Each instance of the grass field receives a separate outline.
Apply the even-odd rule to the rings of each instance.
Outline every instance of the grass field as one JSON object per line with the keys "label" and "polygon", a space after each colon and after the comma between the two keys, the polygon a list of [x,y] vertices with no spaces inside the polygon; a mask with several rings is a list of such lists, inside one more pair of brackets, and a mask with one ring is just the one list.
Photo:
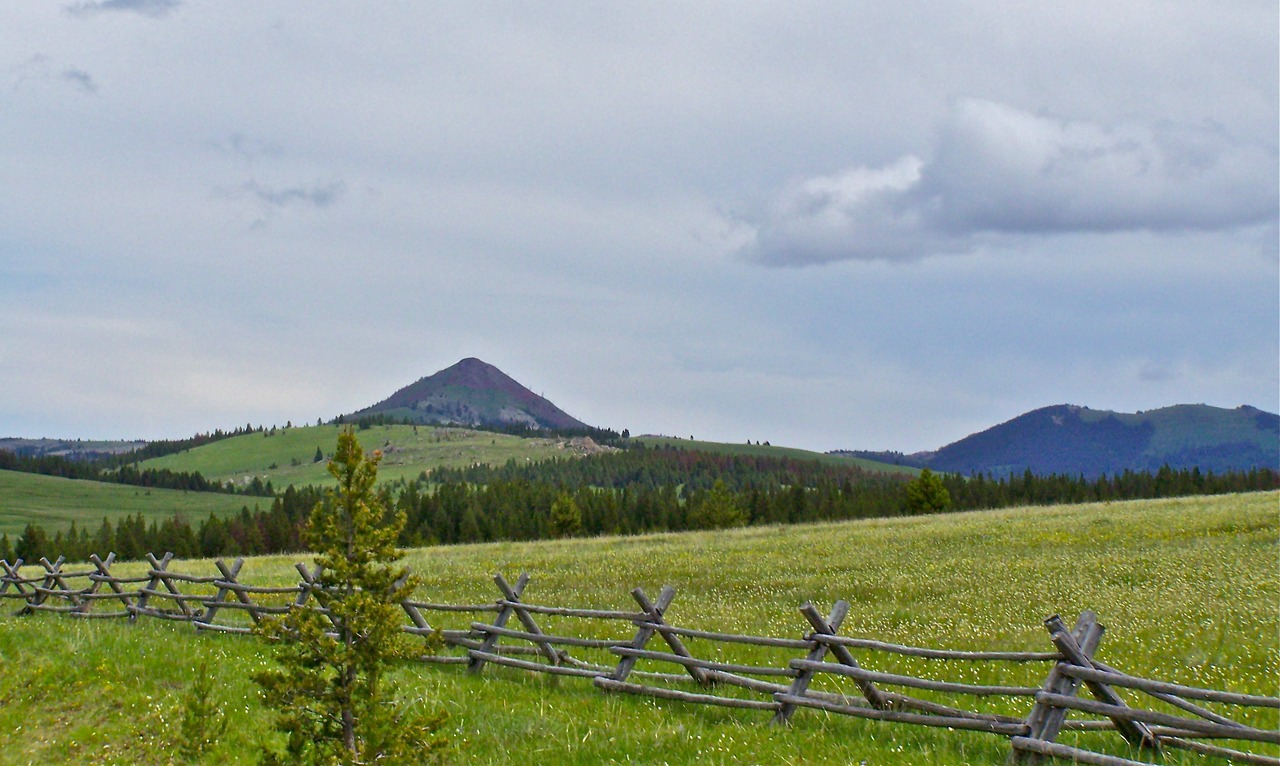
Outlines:
{"label": "grass field", "polygon": [[[332,453],[341,425],[278,428],[274,434],[256,433],[229,438],[176,454],[144,461],[140,467],[181,471],[199,471],[207,478],[246,484],[256,475],[280,488],[290,485],[326,484],[332,481],[323,462],[313,461],[318,448],[326,457]],[[358,431],[359,440],[368,450],[382,449],[385,455],[378,472],[381,480],[414,479],[423,471],[438,467],[462,467],[478,464],[501,465],[512,459],[536,461],[574,454],[559,445],[560,439],[527,438],[468,429],[397,425],[372,427]]]}
{"label": "grass field", "polygon": [[88,481],[67,479],[0,470],[0,533],[8,533],[12,543],[28,523],[34,522],[44,527],[50,536],[67,529],[72,521],[92,534],[105,516],[112,520],[140,513],[149,520],[159,521],[179,513],[194,525],[211,514],[231,515],[246,505],[252,509],[256,503],[268,508],[272,499],[221,494],[145,488]]}
{"label": "grass field", "polygon": [[[854,604],[841,634],[960,649],[1048,649],[1041,620],[1056,612],[1072,620],[1081,609],[1094,609],[1108,628],[1097,657],[1128,672],[1200,686],[1275,696],[1280,669],[1280,493],[1037,508],[727,532],[411,550],[407,562],[425,577],[417,595],[432,602],[477,603],[496,599],[491,573],[533,575],[524,599],[530,603],[630,609],[629,589],[640,585],[653,595],[666,583],[679,589],[666,619],[686,627],[798,638],[807,631],[796,607],[811,599],[824,613],[838,597]],[[602,694],[584,680],[552,678],[491,666],[478,678],[456,668],[412,665],[398,671],[407,694],[448,710],[457,763],[514,764],[544,763],[1003,764],[1009,745],[1000,737],[859,721],[801,709],[788,730],[768,726],[768,714]],[[198,634],[188,626],[145,619],[134,625],[44,615],[22,618],[0,615],[0,763],[172,763],[178,704],[201,658],[209,661],[232,725],[224,741],[206,755],[206,763],[251,763],[254,743],[270,735],[268,719],[246,675],[270,660],[252,638]],[[247,561],[240,579],[257,584],[296,583],[292,556]],[[996,679],[986,665],[945,675],[952,680],[1040,685],[1044,668],[1010,668]],[[868,668],[943,677],[929,661],[860,654]],[[1127,756],[1117,734],[1062,735],[1059,739]],[[725,659],[783,664],[793,653],[762,648],[772,659],[746,652]],[[546,632],[583,633],[569,617],[539,620]],[[212,573],[209,562],[181,562],[179,572]],[[1200,764],[1199,757],[1172,753],[1162,763]],[[689,648],[700,657],[715,645],[694,641]],[[1272,710],[1252,724],[1280,726]]]}

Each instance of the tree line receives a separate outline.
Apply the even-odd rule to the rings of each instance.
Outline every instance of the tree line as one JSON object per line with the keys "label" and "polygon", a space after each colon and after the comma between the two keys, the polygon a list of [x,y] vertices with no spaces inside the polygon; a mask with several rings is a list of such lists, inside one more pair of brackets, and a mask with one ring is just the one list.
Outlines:
{"label": "tree line", "polygon": [[224,483],[208,479],[199,472],[174,471],[169,469],[141,469],[133,462],[135,453],[129,453],[128,463],[120,456],[94,461],[79,461],[56,455],[20,456],[10,451],[0,450],[0,470],[5,470],[58,477],[153,488],[236,494],[265,497],[274,496],[275,490],[270,481],[263,482],[259,477],[239,488],[232,482]]}
{"label": "tree line", "polygon": [[[666,447],[633,449],[569,460],[462,469],[438,469],[416,480],[385,483],[378,488],[378,500],[404,514],[406,522],[397,539],[402,546],[672,532],[728,526],[786,524],[895,516],[937,511],[939,506],[913,503],[909,476],[877,473],[837,462],[748,455],[728,455]],[[244,508],[227,519],[213,515],[195,524],[180,516],[147,523],[140,514],[112,523],[105,518],[96,531],[76,527],[50,535],[38,525],[29,524],[16,542],[0,536],[0,559],[65,556],[72,561],[113,549],[121,560],[140,558],[147,551],[170,551],[183,558],[301,552],[305,519],[322,496],[321,489],[289,487],[266,507]],[[1125,500],[1272,490],[1280,488],[1280,473],[1265,468],[1219,473],[1165,468],[1152,472],[1127,471],[1094,479],[1061,475],[1038,476],[1029,472],[1013,477],[938,475],[946,494],[948,511]]]}

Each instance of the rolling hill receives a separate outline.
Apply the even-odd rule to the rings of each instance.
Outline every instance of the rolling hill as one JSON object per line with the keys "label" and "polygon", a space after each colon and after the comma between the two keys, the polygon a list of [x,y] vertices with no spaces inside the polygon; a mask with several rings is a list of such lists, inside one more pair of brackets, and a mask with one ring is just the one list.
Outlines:
{"label": "rolling hill", "polygon": [[1040,408],[931,452],[908,455],[880,452],[840,452],[848,455],[953,473],[1005,475],[1027,471],[1042,475],[1054,473],[1092,477],[1129,471],[1155,471],[1166,464],[1175,469],[1198,468],[1203,471],[1247,470],[1256,467],[1280,469],[1280,416],[1247,406],[1229,409],[1200,405],[1179,405],[1135,413],[1122,413],[1069,405]]}
{"label": "rolling hill", "polygon": [[[141,462],[140,468],[169,469],[175,471],[197,471],[209,479],[246,485],[256,476],[280,489],[288,485],[326,484],[331,481],[324,458],[332,453],[341,425],[330,425],[282,428],[232,437],[174,454]],[[524,438],[513,435],[453,427],[398,425],[384,425],[358,429],[357,436],[366,450],[382,449],[383,457],[379,472],[381,480],[413,479],[438,467],[465,467],[478,464],[501,465],[509,460],[536,461],[579,454],[583,450],[566,438]]]}
{"label": "rolling hill", "polygon": [[219,493],[158,489],[63,478],[0,470],[0,533],[7,533],[14,541],[27,524],[33,522],[46,528],[50,534],[67,528],[73,520],[80,528],[93,532],[105,517],[115,523],[122,517],[141,513],[148,522],[165,520],[179,513],[194,525],[212,514],[227,516],[236,513],[243,507],[270,506],[271,499]]}

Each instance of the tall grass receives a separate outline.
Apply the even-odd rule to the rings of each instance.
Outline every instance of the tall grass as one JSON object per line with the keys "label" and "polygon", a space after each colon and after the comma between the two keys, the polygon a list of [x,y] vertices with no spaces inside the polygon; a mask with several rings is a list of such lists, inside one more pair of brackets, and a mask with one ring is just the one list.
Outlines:
{"label": "tall grass", "polygon": [[[1108,628],[1098,658],[1129,672],[1195,685],[1274,696],[1280,674],[1280,493],[1038,508],[715,533],[420,549],[409,552],[408,564],[425,577],[417,596],[431,601],[478,603],[496,599],[490,573],[531,573],[526,602],[630,610],[629,588],[641,585],[653,595],[665,583],[679,589],[666,619],[688,627],[797,638],[807,631],[796,607],[811,599],[823,612],[839,597],[854,604],[841,634],[963,649],[1049,649],[1041,620],[1056,612],[1072,619],[1081,609],[1094,609]],[[1001,764],[1009,748],[999,737],[858,721],[800,709],[789,729],[770,727],[767,714],[601,694],[585,680],[548,678],[489,665],[479,678],[448,667],[411,665],[398,670],[405,691],[449,710],[458,762],[506,764],[548,763]],[[174,763],[180,699],[201,659],[207,660],[232,724],[225,740],[204,756],[207,763],[252,763],[255,743],[272,735],[253,687],[242,679],[270,659],[252,638],[198,634],[188,626],[144,619],[135,624],[38,615],[26,618],[0,617],[0,764],[77,762]],[[991,666],[939,666],[926,661],[866,655],[865,666],[975,682],[995,680]],[[296,583],[292,556],[247,561],[240,579],[257,584]],[[538,620],[548,632],[629,634],[629,625],[608,630],[561,618]],[[1117,734],[1061,736],[1115,754],[1128,754]],[[1002,682],[1039,685],[1044,667],[1002,670]],[[768,649],[734,655],[729,659],[784,664],[793,654]],[[209,562],[179,562],[176,571],[212,572]],[[715,644],[689,642],[694,655],[713,657]],[[1196,757],[1174,753],[1164,763],[1199,763]],[[1270,712],[1251,721],[1272,728],[1280,724]],[[468,618],[460,617],[435,626],[460,627]]]}
{"label": "tall grass", "polygon": [[161,521],[180,513],[194,525],[212,513],[226,517],[246,507],[270,508],[271,498],[149,488],[70,479],[0,470],[0,533],[7,533],[13,544],[29,522],[39,524],[51,535],[67,529],[72,521],[92,535],[106,516],[114,524],[123,517],[140,513],[149,521]]}

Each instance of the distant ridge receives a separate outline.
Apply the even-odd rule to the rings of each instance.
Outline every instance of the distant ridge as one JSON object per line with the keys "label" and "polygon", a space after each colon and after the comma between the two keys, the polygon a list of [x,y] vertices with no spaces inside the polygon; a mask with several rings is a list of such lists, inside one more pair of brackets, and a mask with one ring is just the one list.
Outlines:
{"label": "distant ridge", "polygon": [[1022,473],[1084,475],[1088,477],[1119,474],[1125,470],[1154,471],[1167,464],[1174,469],[1198,469],[1205,471],[1247,470],[1256,467],[1280,469],[1280,416],[1247,406],[1230,409],[1201,405],[1178,405],[1135,413],[1122,413],[1069,405],[1056,405],[1035,410],[931,452],[908,455],[889,452],[838,451],[853,456],[952,473],[1004,475]]}
{"label": "distant ridge", "polygon": [[385,400],[347,416],[352,419],[370,415],[384,415],[394,420],[416,423],[498,427],[519,426],[534,429],[588,429],[587,425],[566,413],[544,398],[537,395],[492,365],[476,358],[466,358],[447,368],[398,390]]}

